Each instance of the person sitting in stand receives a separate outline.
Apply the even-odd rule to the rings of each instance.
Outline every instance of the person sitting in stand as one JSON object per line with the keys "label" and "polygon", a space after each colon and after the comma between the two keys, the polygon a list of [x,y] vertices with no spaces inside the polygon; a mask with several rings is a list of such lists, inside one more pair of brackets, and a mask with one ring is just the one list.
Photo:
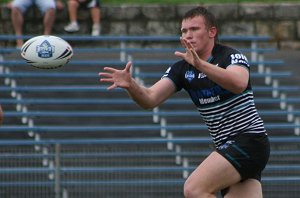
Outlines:
{"label": "person sitting in stand", "polygon": [[[24,15],[29,8],[34,5],[36,5],[39,9],[43,15],[44,35],[50,35],[52,31],[53,25],[55,20],[55,16],[56,8],[61,10],[64,6],[61,0],[46,0],[48,1],[40,0],[12,0],[7,6],[11,8],[11,18],[13,26],[15,33],[16,36],[22,36],[23,34]],[[16,41],[16,46],[17,48],[21,48],[23,44],[24,43],[22,38],[18,38]]]}
{"label": "person sitting in stand", "polygon": [[65,31],[71,33],[78,32],[80,28],[77,19],[78,8],[82,7],[90,9],[91,19],[92,17],[92,23],[93,23],[91,35],[94,36],[99,36],[101,32],[101,25],[100,23],[101,17],[100,0],[68,0],[68,7],[70,23],[66,26],[64,28]]}

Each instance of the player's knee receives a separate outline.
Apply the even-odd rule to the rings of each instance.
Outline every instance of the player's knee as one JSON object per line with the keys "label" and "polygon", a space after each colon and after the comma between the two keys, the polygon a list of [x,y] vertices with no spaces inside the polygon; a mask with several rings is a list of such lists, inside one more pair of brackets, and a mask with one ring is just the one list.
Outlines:
{"label": "player's knee", "polygon": [[202,198],[206,198],[215,197],[213,192],[210,192],[204,185],[198,184],[195,185],[194,183],[188,180],[187,180],[184,185],[184,197],[187,198],[197,198],[201,197]]}
{"label": "player's knee", "polygon": [[192,198],[199,197],[200,193],[201,195],[201,191],[200,188],[202,187],[197,188],[188,180],[187,180],[184,185],[184,197],[187,198]]}
{"label": "player's knee", "polygon": [[192,189],[190,185],[185,184],[184,187],[184,197],[187,198],[191,198],[196,197],[196,192],[193,188]]}

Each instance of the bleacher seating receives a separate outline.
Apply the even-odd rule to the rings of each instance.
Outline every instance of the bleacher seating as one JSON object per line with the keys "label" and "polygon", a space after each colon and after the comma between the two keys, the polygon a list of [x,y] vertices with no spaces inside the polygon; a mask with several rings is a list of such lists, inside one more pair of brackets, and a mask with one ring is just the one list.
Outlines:
{"label": "bleacher seating", "polygon": [[[186,93],[180,92],[159,107],[152,110],[143,110],[134,103],[122,88],[107,92],[106,85],[99,83],[98,73],[105,66],[123,67],[128,59],[132,59],[134,64],[133,75],[137,80],[147,86],[161,77],[164,72],[176,59],[172,52],[182,49],[178,46],[178,37],[168,36],[153,37],[149,36],[103,36],[99,37],[79,36],[62,36],[74,46],[74,56],[68,65],[56,70],[41,70],[28,66],[20,57],[18,50],[11,48],[0,48],[0,75],[3,82],[0,88],[1,97],[0,102],[5,112],[5,120],[0,129],[3,138],[0,142],[1,159],[0,166],[0,197],[8,196],[17,197],[25,193],[30,197],[121,197],[173,197],[182,197],[182,185],[187,176],[205,157],[213,149],[211,139],[201,118]],[[294,74],[290,71],[276,70],[276,66],[285,66],[282,60],[269,60],[264,58],[264,53],[275,53],[276,49],[268,47],[269,38],[257,36],[220,36],[221,42],[237,45],[249,57],[252,68],[251,78],[254,89],[256,104],[271,138],[272,146],[271,159],[263,175],[264,197],[297,197],[299,193],[300,175],[299,157],[300,135],[299,107],[300,99],[298,94],[300,87],[295,83],[280,84],[280,79],[288,79]],[[14,36],[0,35],[0,41],[13,40]],[[86,40],[95,42],[93,46],[84,46]]]}

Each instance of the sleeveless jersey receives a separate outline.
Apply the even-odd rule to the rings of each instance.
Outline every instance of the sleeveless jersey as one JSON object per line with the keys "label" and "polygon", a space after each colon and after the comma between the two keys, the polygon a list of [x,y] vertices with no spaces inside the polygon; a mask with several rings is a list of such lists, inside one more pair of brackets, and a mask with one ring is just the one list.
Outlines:
{"label": "sleeveless jersey", "polygon": [[[235,94],[223,88],[209,79],[204,73],[200,72],[195,68],[184,60],[180,60],[173,65],[165,72],[163,78],[170,78],[174,83],[178,91],[184,89],[187,91],[200,113],[207,126],[210,133],[217,148],[228,140],[226,139],[241,133],[266,133],[262,120],[258,114],[255,105],[250,80],[249,80],[247,88],[240,94]],[[246,56],[234,49],[220,44],[215,44],[212,54],[208,61],[209,62],[217,67],[227,68],[231,65],[236,65],[246,67],[249,71],[250,67]]]}

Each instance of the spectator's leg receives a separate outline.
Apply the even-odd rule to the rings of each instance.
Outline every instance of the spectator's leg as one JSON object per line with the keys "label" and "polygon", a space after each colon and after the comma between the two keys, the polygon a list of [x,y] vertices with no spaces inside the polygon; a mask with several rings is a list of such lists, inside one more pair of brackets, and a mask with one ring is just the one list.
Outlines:
{"label": "spectator's leg", "polygon": [[101,18],[101,11],[99,7],[95,7],[91,8],[91,15],[93,24],[100,24]]}
{"label": "spectator's leg", "polygon": [[55,16],[56,4],[54,0],[46,0],[48,1],[42,0],[34,0],[35,4],[37,5],[44,17],[43,20],[44,30],[44,34],[47,35],[51,34],[53,26],[55,20]]}
{"label": "spectator's leg", "polygon": [[79,3],[75,0],[69,0],[68,3],[68,10],[69,14],[70,22],[77,22],[77,9],[78,11]]}
{"label": "spectator's leg", "polygon": [[[16,36],[22,36],[23,32],[22,30],[24,21],[24,18],[22,13],[19,8],[15,7],[12,7],[11,17],[13,26],[15,33]],[[23,39],[17,39],[16,42],[16,46],[17,48],[21,48],[23,44]]]}
{"label": "spectator's leg", "polygon": [[44,16],[44,22],[43,20],[44,28],[44,34],[46,35],[50,35],[52,31],[53,26],[55,19],[55,9],[51,8],[52,9],[47,10]]}
{"label": "spectator's leg", "polygon": [[64,28],[65,31],[70,32],[77,32],[79,30],[79,26],[77,20],[77,12],[79,5],[79,3],[75,0],[69,0],[68,3],[68,8],[70,23],[66,26]]}
{"label": "spectator's leg", "polygon": [[99,7],[94,7],[90,9],[93,26],[92,29],[92,36],[96,36],[100,35],[101,29],[101,11]]}

